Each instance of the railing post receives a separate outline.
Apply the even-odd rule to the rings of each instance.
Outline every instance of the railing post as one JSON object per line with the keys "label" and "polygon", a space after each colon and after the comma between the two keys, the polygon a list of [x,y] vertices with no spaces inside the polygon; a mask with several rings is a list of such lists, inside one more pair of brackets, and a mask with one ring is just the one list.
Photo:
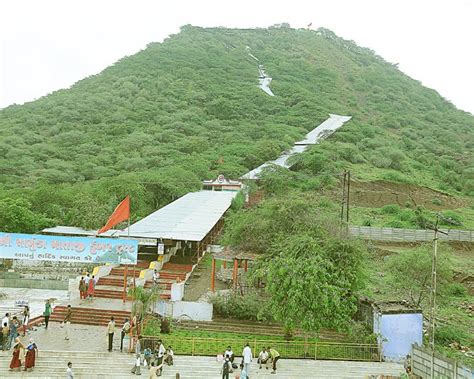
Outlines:
{"label": "railing post", "polygon": [[255,338],[254,340],[254,351],[253,349],[255,355],[256,353],[257,355],[257,342]]}
{"label": "railing post", "polygon": [[191,353],[193,353],[190,355],[194,356],[195,344],[195,337],[193,337],[192,342],[192,351]]}
{"label": "railing post", "polygon": [[318,341],[316,341],[315,344],[315,353],[314,357],[315,355],[315,360],[317,360],[318,343]]}

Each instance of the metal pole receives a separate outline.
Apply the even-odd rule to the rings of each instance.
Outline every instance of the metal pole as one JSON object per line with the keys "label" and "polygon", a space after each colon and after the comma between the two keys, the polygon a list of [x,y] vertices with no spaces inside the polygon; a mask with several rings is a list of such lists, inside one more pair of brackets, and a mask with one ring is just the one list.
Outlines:
{"label": "metal pole", "polygon": [[344,218],[344,212],[345,200],[346,194],[345,196],[346,182],[346,173],[344,170],[343,177],[342,195],[341,204],[341,215],[340,213],[341,225],[342,225]]}
{"label": "metal pole", "polygon": [[350,191],[350,171],[347,171],[347,184],[346,203],[346,218],[347,228],[349,224],[349,209]]}
{"label": "metal pole", "polygon": [[435,344],[435,328],[436,306],[436,301],[437,279],[437,254],[438,232],[438,226],[439,218],[437,218],[436,223],[434,230],[434,246],[432,262],[432,284],[431,305],[431,309],[429,331],[429,340],[431,351],[431,373],[430,378],[434,379],[434,366]]}

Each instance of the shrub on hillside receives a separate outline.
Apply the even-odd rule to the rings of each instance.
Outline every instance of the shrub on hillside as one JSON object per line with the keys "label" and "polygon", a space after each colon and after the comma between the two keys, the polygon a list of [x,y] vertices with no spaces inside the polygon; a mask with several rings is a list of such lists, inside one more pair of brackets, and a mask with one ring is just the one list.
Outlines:
{"label": "shrub on hillside", "polygon": [[382,214],[398,214],[400,211],[400,206],[396,204],[390,204],[383,206],[381,209]]}
{"label": "shrub on hillside", "polygon": [[219,295],[213,296],[210,300],[214,307],[214,310],[218,316],[245,320],[264,321],[271,321],[272,317],[266,310],[267,299],[255,293],[247,294],[242,296],[234,292],[232,292],[226,295]]}
{"label": "shrub on hillside", "polygon": [[468,338],[467,333],[463,330],[455,326],[450,325],[447,325],[436,328],[436,341],[441,344],[445,345],[449,345],[450,343],[457,342],[461,344]]}

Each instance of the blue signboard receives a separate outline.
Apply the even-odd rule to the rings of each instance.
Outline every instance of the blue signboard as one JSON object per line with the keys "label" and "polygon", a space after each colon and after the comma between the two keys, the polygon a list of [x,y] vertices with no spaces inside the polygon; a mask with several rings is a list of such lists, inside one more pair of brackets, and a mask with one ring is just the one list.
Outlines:
{"label": "blue signboard", "polygon": [[133,240],[110,238],[70,237],[38,235],[5,233],[0,232],[0,258],[53,261],[96,263],[137,264],[138,242]]}

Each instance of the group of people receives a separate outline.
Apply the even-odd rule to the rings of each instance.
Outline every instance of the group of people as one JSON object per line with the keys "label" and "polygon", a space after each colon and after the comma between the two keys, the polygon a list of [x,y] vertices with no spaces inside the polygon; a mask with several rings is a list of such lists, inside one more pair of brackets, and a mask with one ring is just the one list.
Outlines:
{"label": "group of people", "polygon": [[30,317],[30,311],[28,306],[25,306],[23,311],[19,320],[17,316],[11,317],[10,313],[6,313],[1,322],[0,329],[0,348],[4,350],[9,350],[15,338],[19,336],[21,331],[23,332],[22,336],[25,337],[28,330],[28,326]]}
{"label": "group of people", "polygon": [[31,371],[35,365],[35,361],[38,354],[38,348],[32,337],[29,341],[29,344],[25,346],[21,341],[20,337],[16,337],[13,345],[12,352],[12,357],[9,368],[12,371],[20,371],[23,366],[25,371]]}
{"label": "group of people", "polygon": [[[257,361],[260,370],[261,369],[264,364],[267,370],[268,366],[272,362],[272,374],[276,374],[277,366],[277,362],[281,355],[274,349],[270,347],[263,347],[258,356]],[[234,363],[235,357],[233,350],[229,345],[221,357],[224,362],[221,371],[222,379],[229,379],[229,374],[233,372],[233,369],[237,369],[238,365]],[[253,354],[248,342],[243,349],[242,356],[242,360],[240,364],[241,373],[240,375],[240,379],[248,379],[250,370],[250,365],[253,359]]]}
{"label": "group of people", "polygon": [[93,274],[91,278],[89,273],[87,273],[86,276],[82,276],[79,282],[79,287],[80,299],[93,299],[94,295],[95,288],[97,281],[97,280]]}
{"label": "group of people", "polygon": [[162,375],[163,366],[166,364],[170,366],[174,364],[174,353],[171,346],[165,347],[162,340],[158,340],[153,349],[153,350],[147,347],[143,351],[143,359],[142,356],[142,337],[139,335],[135,347],[135,356],[136,360],[132,369],[131,372],[136,375],[141,375],[141,364],[145,367],[149,367],[149,378],[154,379]]}

